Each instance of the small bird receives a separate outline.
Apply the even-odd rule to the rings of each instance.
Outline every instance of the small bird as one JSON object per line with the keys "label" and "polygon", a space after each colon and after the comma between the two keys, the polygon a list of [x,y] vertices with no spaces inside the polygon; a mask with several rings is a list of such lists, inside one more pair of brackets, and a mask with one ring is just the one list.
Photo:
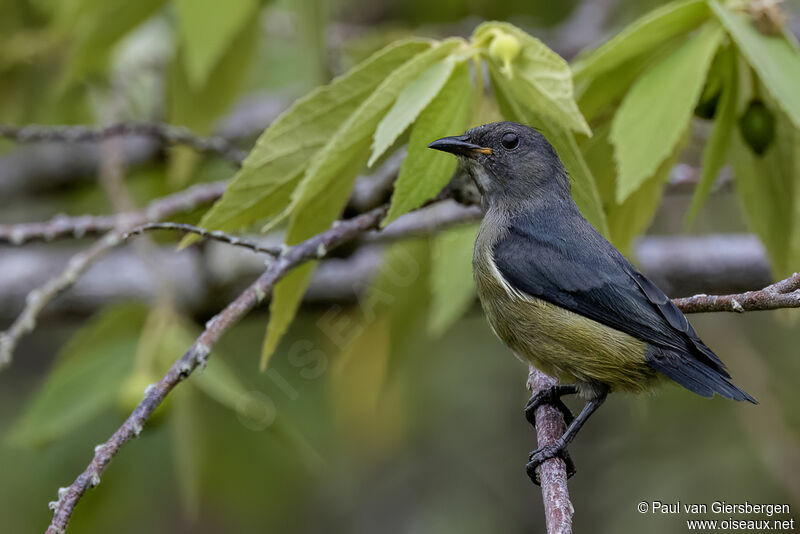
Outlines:
{"label": "small bird", "polygon": [[[430,148],[458,155],[461,169],[477,184],[485,214],[476,238],[473,259],[473,273],[479,299],[494,333],[522,359],[559,380],[559,385],[533,396],[526,407],[526,418],[535,425],[535,409],[543,403],[551,403],[564,412],[568,427],[554,445],[531,452],[526,471],[536,483],[538,465],[557,455],[566,461],[571,474],[575,471],[566,450],[580,429],[612,391],[645,392],[667,378],[704,397],[713,397],[715,392],[725,398],[757,404],[756,400],[734,384],[721,359],[701,341],[684,315],[658,287],[641,273],[581,215],[571,195],[569,176],[551,144],[535,129],[513,122],[499,122],[473,128],[461,136],[447,137],[431,142]],[[577,393],[587,402],[574,420],[560,397]]]}

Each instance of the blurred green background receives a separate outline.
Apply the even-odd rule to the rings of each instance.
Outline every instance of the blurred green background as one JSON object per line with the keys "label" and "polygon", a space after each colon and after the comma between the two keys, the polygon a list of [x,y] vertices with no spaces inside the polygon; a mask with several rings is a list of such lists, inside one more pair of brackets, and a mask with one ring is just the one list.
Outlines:
{"label": "blurred green background", "polygon": [[[523,417],[527,369],[493,336],[477,305],[442,336],[430,335],[424,314],[404,309],[404,343],[386,343],[389,325],[375,324],[343,352],[331,333],[358,327],[358,305],[321,303],[305,306],[264,375],[256,371],[267,315],[259,309],[227,334],[209,363],[210,387],[196,387],[192,380],[176,389],[163,415],[115,458],[97,490],[88,492],[77,508],[69,532],[260,532],[435,533],[542,532],[544,523],[540,491],[528,481],[523,467],[536,436]],[[170,69],[180,46],[174,36],[175,6],[149,12],[145,4],[83,0],[2,0],[0,7],[0,121],[10,123],[99,123],[127,119],[164,119],[206,133],[219,130],[219,119],[248,97],[273,98],[285,104],[401,35],[468,35],[481,19],[512,20],[567,57],[611,34],[661,2],[628,0],[596,2],[603,23],[581,36],[580,2],[452,0],[430,1],[347,0],[266,2],[258,11],[252,60],[224,79],[242,79],[228,89],[218,87],[220,74],[213,70],[206,85],[183,94]],[[736,382],[762,402],[756,407],[715,399],[708,401],[672,385],[651,396],[614,395],[570,448],[579,472],[570,482],[576,532],[684,532],[684,516],[658,516],[636,512],[639,501],[787,503],[800,511],[800,396],[795,380],[800,374],[798,311],[694,316],[691,320],[705,341],[728,363]],[[85,467],[94,445],[107,439],[132,408],[119,386],[75,379],[78,397],[96,394],[107,401],[89,417],[41,410],[24,440],[15,433],[67,341],[90,320],[87,312],[71,313],[63,307],[49,315],[20,346],[13,365],[0,376],[0,533],[43,532],[51,516],[45,505]],[[90,179],[0,199],[0,223],[42,219],[57,213],[103,213],[112,209],[101,188]],[[190,173],[194,182],[228,178],[232,172],[227,164],[172,152],[128,171],[127,184],[136,204],[183,187]],[[95,339],[111,326],[100,325],[91,349],[112,355],[127,375],[147,320],[145,307],[123,302],[112,348]],[[727,190],[712,196],[692,233],[746,232],[735,197]],[[690,195],[674,194],[665,200],[649,233],[680,234]],[[410,281],[396,289],[428,300],[426,266],[421,264]],[[238,397],[214,396],[215,366],[225,364]],[[190,312],[200,326],[226,301],[210,298]],[[0,328],[10,324],[14,310],[2,309]],[[15,145],[0,141],[0,156],[13,153]],[[43,421],[58,428],[50,439],[41,427]],[[690,146],[684,159],[697,160],[697,151]],[[786,2],[788,13],[799,13],[797,3]],[[52,398],[53,406],[68,403],[76,399]]]}

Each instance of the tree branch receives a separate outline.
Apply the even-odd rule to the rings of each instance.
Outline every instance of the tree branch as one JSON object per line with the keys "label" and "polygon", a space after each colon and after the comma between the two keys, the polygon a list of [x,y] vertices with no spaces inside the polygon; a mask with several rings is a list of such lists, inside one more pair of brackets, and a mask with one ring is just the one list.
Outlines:
{"label": "tree branch", "polygon": [[98,128],[86,126],[60,126],[27,125],[18,127],[0,124],[0,136],[21,143],[46,142],[65,142],[69,143],[88,142],[100,142],[114,137],[131,136],[152,138],[166,145],[186,145],[201,153],[213,154],[219,156],[239,167],[248,153],[232,145],[227,139],[220,137],[201,137],[193,134],[186,128],[155,122],[121,122]]}
{"label": "tree branch", "polygon": [[318,259],[340,245],[377,226],[387,211],[388,206],[382,206],[357,217],[336,224],[328,230],[294,246],[290,247],[266,269],[262,275],[222,311],[208,323],[204,331],[184,354],[158,382],[146,388],[144,399],[116,432],[104,443],[96,447],[94,457],[88,466],[69,487],[60,489],[57,501],[50,503],[54,516],[47,530],[47,534],[60,534],[65,531],[75,506],[87,490],[98,485],[102,474],[123,445],[132,438],[139,435],[145,423],[153,412],[175,386],[190,375],[199,366],[204,366],[212,348],[223,333],[233,326],[254,307],[270,295],[276,283],[294,268],[312,259]]}
{"label": "tree branch", "polygon": [[133,236],[157,230],[168,230],[197,235],[204,239],[212,240],[222,242],[232,246],[244,248],[252,251],[277,257],[281,254],[281,247],[267,247],[248,239],[235,236],[221,231],[211,231],[203,228],[188,224],[167,222],[154,222],[140,225],[136,227],[124,234],[123,239],[127,240]]}
{"label": "tree branch", "polygon": [[787,308],[800,308],[800,273],[796,273],[788,278],[757,291],[749,291],[744,293],[731,295],[711,296],[703,294],[685,298],[673,299],[674,304],[685,313],[716,312],[733,312],[742,313],[748,311],[760,311]]}
{"label": "tree branch", "polygon": [[[548,534],[570,534],[572,530],[572,517],[574,510],[569,497],[566,467],[565,461],[557,456],[542,463],[539,468],[542,496],[545,512],[546,529]],[[543,404],[536,409],[536,430],[538,447],[554,444],[563,433],[565,427],[563,415],[556,407],[548,404]],[[531,365],[529,368],[528,389],[534,394],[557,385],[557,380],[543,373]]]}
{"label": "tree branch", "polygon": [[35,329],[36,321],[43,308],[55,297],[74,284],[77,280],[89,267],[110,250],[124,242],[124,234],[138,225],[157,220],[178,212],[188,211],[221,197],[225,187],[223,183],[212,183],[190,188],[185,191],[154,201],[143,211],[108,217],[103,221],[111,224],[110,231],[101,239],[92,244],[88,249],[72,256],[62,272],[28,294],[24,309],[6,332],[0,332],[0,370],[11,362],[12,355],[21,337]]}
{"label": "tree branch", "polygon": [[125,212],[114,215],[91,216],[87,215],[74,217],[61,215],[43,222],[8,224],[0,224],[0,241],[18,245],[33,241],[50,241],[62,238],[73,238],[78,239],[83,237],[102,234],[118,228],[129,228],[149,222],[154,222],[177,213],[190,211],[215,201],[221,197],[226,187],[225,181],[194,185],[183,191],[154,200],[145,209],[133,212]]}

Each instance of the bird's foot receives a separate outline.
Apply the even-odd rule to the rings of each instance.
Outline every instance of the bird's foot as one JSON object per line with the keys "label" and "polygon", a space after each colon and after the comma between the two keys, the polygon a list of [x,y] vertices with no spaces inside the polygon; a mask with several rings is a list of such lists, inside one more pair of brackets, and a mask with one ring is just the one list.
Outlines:
{"label": "bird's foot", "polygon": [[540,487],[541,483],[539,472],[539,467],[547,460],[558,457],[565,462],[567,478],[572,477],[576,471],[575,465],[569,454],[566,445],[558,444],[546,445],[530,453],[528,462],[526,465],[526,470],[528,475],[534,484]]}
{"label": "bird's foot", "polygon": [[530,398],[525,408],[525,416],[531,425],[536,426],[536,417],[535,413],[538,407],[545,404],[550,404],[559,410],[563,415],[567,427],[574,419],[573,415],[569,409],[560,398],[563,396],[577,393],[577,386],[573,385],[556,385],[538,392]]}

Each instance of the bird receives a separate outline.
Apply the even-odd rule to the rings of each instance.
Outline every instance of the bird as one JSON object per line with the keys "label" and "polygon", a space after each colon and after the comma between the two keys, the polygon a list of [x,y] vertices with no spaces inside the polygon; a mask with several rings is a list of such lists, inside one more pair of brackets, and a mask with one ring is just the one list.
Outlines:
{"label": "bird", "polygon": [[[441,138],[427,145],[431,148],[458,156],[460,172],[471,178],[479,192],[484,215],[476,237],[472,262],[476,292],[492,330],[519,358],[558,380],[557,385],[533,395],[525,408],[526,418],[535,426],[535,409],[545,402],[563,411],[567,428],[556,442],[531,452],[526,466],[528,475],[538,484],[538,468],[544,461],[557,456],[565,460],[570,477],[575,468],[566,450],[584,424],[612,392],[646,393],[668,379],[701,396],[724,398],[758,404],[754,398],[734,384],[724,363],[699,337],[687,319],[658,286],[642,274],[606,238],[583,217],[571,194],[570,177],[551,143],[537,129],[509,121],[480,125],[461,135]],[[575,418],[560,398],[575,393],[586,402]]]}

